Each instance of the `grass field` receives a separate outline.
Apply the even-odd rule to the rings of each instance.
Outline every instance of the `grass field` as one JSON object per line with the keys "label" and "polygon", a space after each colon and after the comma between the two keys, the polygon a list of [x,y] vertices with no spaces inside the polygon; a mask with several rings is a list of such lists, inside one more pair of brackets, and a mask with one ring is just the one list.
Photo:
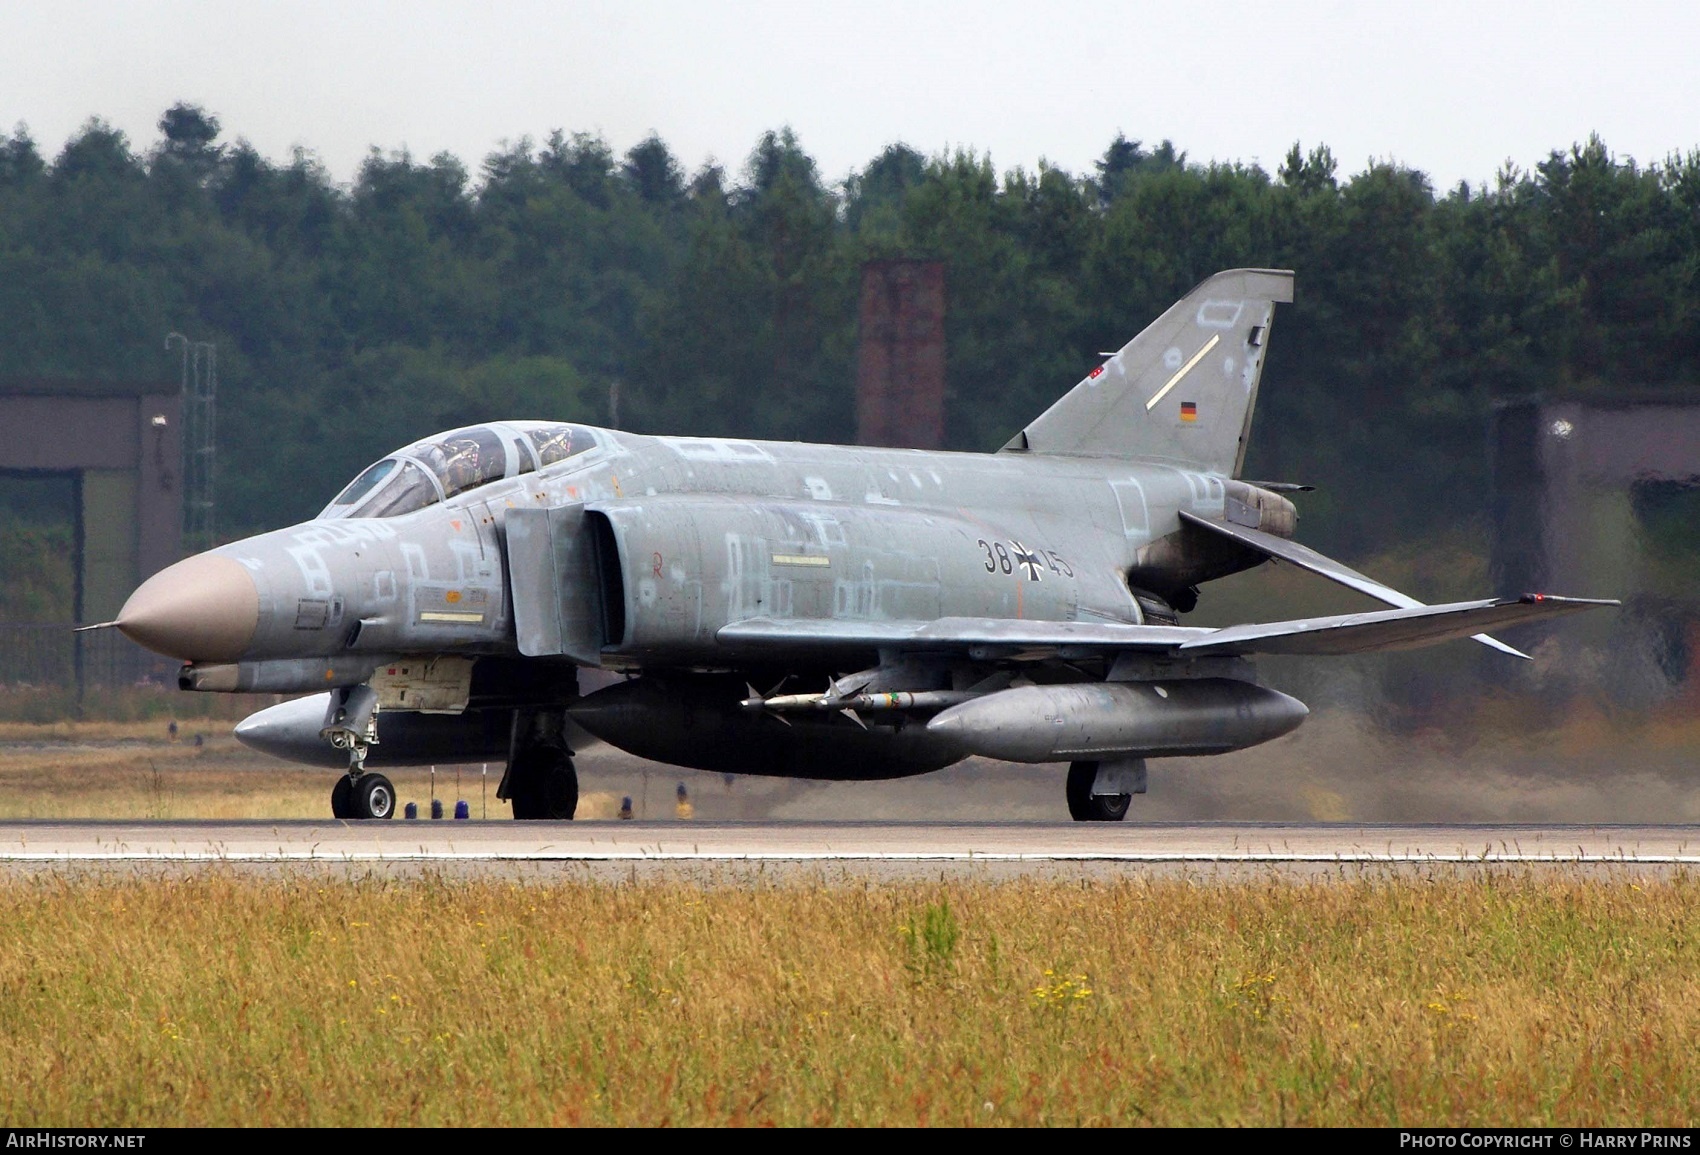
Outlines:
{"label": "grass field", "polygon": [[[330,790],[337,771],[285,763],[244,749],[231,736],[228,722],[183,723],[176,741],[167,741],[163,721],[85,722],[42,725],[0,723],[0,819],[48,819],[71,818],[135,820],[234,819],[328,819]],[[479,766],[442,767],[433,783],[430,768],[387,769],[402,801],[415,801],[423,818],[434,794],[451,814],[456,798],[468,800],[471,817],[509,817],[508,805],[494,797],[504,767],[494,763],[485,779]],[[613,818],[619,809],[619,797],[606,791],[588,790],[580,803],[582,818]]]}
{"label": "grass field", "polygon": [[1689,1125],[1700,1087],[1700,887],[1688,880],[1569,882],[1555,876],[1218,885],[1174,881],[759,887],[252,878],[213,872],[169,881],[51,876],[0,882],[0,1122],[6,1125],[293,1124],[1549,1124]]}
{"label": "grass field", "polygon": [[[1130,878],[1126,881],[712,886],[243,874],[227,869],[143,879],[115,873],[0,877],[0,1125],[299,1124],[1053,1124],[1688,1125],[1700,1100],[1700,880],[1572,879],[1559,872],[1255,884]],[[175,743],[152,721],[0,726],[0,818],[324,818],[331,771],[289,767],[243,751],[221,723],[184,721]],[[1345,732],[1331,768],[1304,761],[1301,746],[1220,773],[1255,811],[1310,792],[1347,813],[1373,813],[1372,778],[1490,816],[1498,791],[1519,814],[1571,792],[1557,816],[1602,814],[1615,794],[1666,818],[1691,817],[1692,720],[1675,718],[1625,741],[1611,716],[1580,713],[1542,737],[1545,779],[1504,771],[1468,794],[1477,755],[1403,764]],[[692,778],[701,818],[722,806],[838,806],[894,798],[909,817],[993,810],[1021,783],[962,776],[954,786],[896,783],[770,796]],[[1202,806],[1211,799],[1178,773],[1146,804]],[[480,780],[439,773],[438,797],[466,797],[480,814]],[[1620,750],[1648,762],[1638,776],[1583,774]],[[394,773],[403,800],[430,796],[426,770]],[[588,792],[583,815],[609,818],[616,796]],[[638,794],[636,771],[601,771],[609,787]],[[674,772],[657,773],[651,804],[669,808]],[[1061,815],[1050,782],[1032,796]]]}
{"label": "grass field", "polygon": [[[1656,713],[1614,712],[1577,702],[1558,725],[1501,713],[1506,704],[1486,699],[1458,727],[1396,731],[1349,710],[1321,710],[1294,734],[1250,751],[1210,758],[1153,760],[1150,793],[1139,798],[1135,821],[1245,820],[1375,822],[1700,822],[1700,793],[1693,789],[1693,768],[1700,759],[1700,712],[1683,702]],[[228,720],[185,718],[174,742],[167,740],[166,720],[0,724],[0,819],[325,819],[336,771],[296,766],[246,750],[232,738]],[[686,782],[700,820],[853,819],[1065,820],[1061,766],[1027,768],[980,760],[917,779],[832,784],[699,773],[646,762],[604,747],[580,757],[581,818],[612,818],[628,794],[640,818],[671,820],[675,785]],[[507,817],[507,806],[493,797],[503,767],[493,762],[486,781],[475,766],[440,767],[434,790],[447,806],[466,798],[473,816]],[[425,813],[433,788],[427,769],[388,770],[402,801],[415,801]]]}

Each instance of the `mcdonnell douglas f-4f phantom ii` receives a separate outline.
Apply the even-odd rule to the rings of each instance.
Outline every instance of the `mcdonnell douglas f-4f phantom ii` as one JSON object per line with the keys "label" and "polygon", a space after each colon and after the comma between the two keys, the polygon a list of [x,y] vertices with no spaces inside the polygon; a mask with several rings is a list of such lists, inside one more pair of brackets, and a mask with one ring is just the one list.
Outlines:
{"label": "mcdonnell douglas f-4f phantom ii", "polygon": [[[1026,763],[1069,762],[1064,796],[1076,820],[1120,820],[1146,784],[1146,758],[1236,751],[1290,732],[1308,715],[1302,702],[1255,682],[1252,654],[1348,654],[1468,638],[1517,656],[1485,631],[1609,603],[1537,595],[1427,606],[1295,542],[1294,486],[1238,480],[1276,304],[1293,299],[1290,271],[1228,270],[1208,278],[992,455],[647,435],[568,424],[513,420],[454,430],[409,445],[364,470],[313,520],[194,555],[152,576],[131,595],[114,624],[136,642],[182,660],[181,687],[199,691],[318,692],[253,714],[235,732],[250,746],[298,761],[346,767],[330,799],[338,818],[390,818],[395,790],[376,766],[505,758],[499,793],[518,818],[571,819],[579,797],[572,748],[587,733],[643,758],[712,771],[827,779],[875,779],[927,773],[973,755]],[[1275,558],[1386,602],[1386,610],[1212,629],[1179,625],[1202,583]],[[581,695],[581,668],[629,675]]]}

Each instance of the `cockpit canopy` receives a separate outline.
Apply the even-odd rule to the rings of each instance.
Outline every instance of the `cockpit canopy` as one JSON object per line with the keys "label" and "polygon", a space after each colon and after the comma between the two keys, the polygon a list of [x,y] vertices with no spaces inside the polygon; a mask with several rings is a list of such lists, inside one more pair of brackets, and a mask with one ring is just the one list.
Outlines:
{"label": "cockpit canopy", "polygon": [[541,422],[507,422],[468,427],[435,435],[400,449],[365,469],[318,515],[318,519],[391,517],[409,513],[499,479],[532,472],[599,446],[595,433],[583,426]]}

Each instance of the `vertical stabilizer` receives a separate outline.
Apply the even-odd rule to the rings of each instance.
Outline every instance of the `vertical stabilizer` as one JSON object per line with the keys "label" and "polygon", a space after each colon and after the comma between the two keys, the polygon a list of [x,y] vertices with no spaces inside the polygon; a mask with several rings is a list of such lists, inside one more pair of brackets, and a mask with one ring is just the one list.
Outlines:
{"label": "vertical stabilizer", "polygon": [[1275,304],[1293,301],[1293,273],[1285,270],[1240,269],[1220,272],[1206,279],[1012,439],[1003,449],[1074,456],[1151,459],[1237,477],[1244,457]]}

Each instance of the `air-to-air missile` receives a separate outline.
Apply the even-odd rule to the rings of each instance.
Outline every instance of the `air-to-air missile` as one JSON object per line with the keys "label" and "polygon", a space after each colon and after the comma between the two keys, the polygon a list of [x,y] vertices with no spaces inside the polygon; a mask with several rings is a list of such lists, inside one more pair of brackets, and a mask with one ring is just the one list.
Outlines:
{"label": "air-to-air missile", "polygon": [[[572,754],[593,736],[657,761],[724,772],[869,779],[927,772],[971,755],[1071,765],[1063,794],[1075,819],[1119,819],[1145,784],[1145,758],[1236,750],[1286,734],[1306,717],[1302,703],[1258,684],[1249,658],[1260,653],[1333,654],[1412,647],[1465,637],[1521,657],[1485,632],[1609,603],[1533,595],[1428,606],[1295,542],[1297,485],[1239,478],[1276,305],[1293,298],[1290,272],[1237,269],[1207,278],[991,455],[634,434],[562,422],[498,421],[434,435],[399,449],[360,473],[315,519],[197,554],[148,578],[111,623],[139,643],[182,660],[184,690],[313,695],[259,712],[236,727],[241,741],[284,758],[344,768],[331,797],[338,817],[389,817],[395,793],[377,767],[465,758],[506,761],[499,792],[519,818],[571,818],[578,799]],[[1213,629],[1181,625],[1202,584],[1275,558],[1368,595],[1392,609]]]}

